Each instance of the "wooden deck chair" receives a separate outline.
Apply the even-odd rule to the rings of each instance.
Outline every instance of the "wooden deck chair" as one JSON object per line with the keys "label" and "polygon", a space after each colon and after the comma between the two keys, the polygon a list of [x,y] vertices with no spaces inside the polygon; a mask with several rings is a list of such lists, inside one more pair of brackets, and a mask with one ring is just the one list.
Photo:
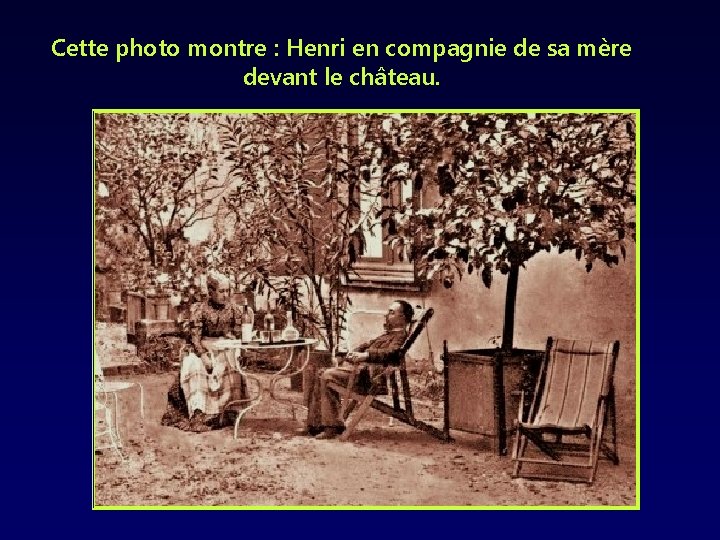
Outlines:
{"label": "wooden deck chair", "polygon": [[[363,367],[378,367],[377,364],[363,363],[356,364],[347,384],[329,383],[330,387],[339,393],[343,401],[342,416],[347,419],[344,433],[340,436],[340,440],[347,440],[353,431],[371,407],[402,422],[446,441],[450,440],[449,431],[439,429],[415,418],[412,403],[412,399],[406,365],[406,354],[426,326],[435,311],[430,307],[410,323],[409,333],[400,350],[398,365],[387,366],[373,376],[369,391],[365,394],[358,393],[355,388],[355,382],[358,374]],[[381,398],[385,388],[387,393],[392,395],[392,406]],[[400,395],[402,391],[402,404]]]}
{"label": "wooden deck chair", "polygon": [[[524,396],[521,400],[512,458],[515,462],[513,476],[518,477],[593,483],[596,474],[600,453],[618,465],[613,377],[619,350],[619,341],[611,342],[576,341],[549,337],[547,343],[546,351],[526,418],[523,418]],[[611,431],[608,445],[604,432],[608,424]],[[538,456],[529,455],[531,449],[539,449]]]}

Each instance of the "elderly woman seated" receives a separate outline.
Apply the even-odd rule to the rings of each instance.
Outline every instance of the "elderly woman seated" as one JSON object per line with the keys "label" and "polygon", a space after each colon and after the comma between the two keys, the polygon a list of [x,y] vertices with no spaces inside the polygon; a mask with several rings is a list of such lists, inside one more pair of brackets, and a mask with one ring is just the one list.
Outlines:
{"label": "elderly woman seated", "polygon": [[179,375],[169,390],[167,408],[161,422],[164,426],[174,426],[186,431],[200,432],[232,425],[235,415],[234,411],[222,412],[229,402],[247,400],[246,380],[235,368],[231,351],[212,351],[212,338],[232,338],[240,333],[241,321],[241,309],[230,301],[230,283],[228,278],[220,274],[214,274],[208,278],[208,301],[195,303],[190,307],[188,320],[184,321],[182,330],[187,343],[182,354]]}

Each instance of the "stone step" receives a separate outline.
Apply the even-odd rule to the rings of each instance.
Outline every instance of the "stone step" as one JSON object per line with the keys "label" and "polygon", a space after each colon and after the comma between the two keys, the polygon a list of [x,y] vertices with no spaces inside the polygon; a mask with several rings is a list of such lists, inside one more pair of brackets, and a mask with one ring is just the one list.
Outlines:
{"label": "stone step", "polygon": [[158,365],[153,365],[141,363],[131,364],[116,364],[111,363],[102,366],[104,376],[109,377],[134,375],[157,374],[167,373],[176,371],[177,368],[170,366],[167,367]]}

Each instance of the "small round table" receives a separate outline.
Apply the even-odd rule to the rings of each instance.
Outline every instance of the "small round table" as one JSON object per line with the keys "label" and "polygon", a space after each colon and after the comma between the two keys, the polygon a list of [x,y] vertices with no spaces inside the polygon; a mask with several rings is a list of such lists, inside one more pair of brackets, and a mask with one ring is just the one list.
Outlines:
{"label": "small round table", "polygon": [[[248,379],[254,381],[259,389],[258,395],[255,399],[229,402],[223,409],[223,415],[226,409],[241,406],[236,418],[234,428],[234,438],[237,439],[239,424],[245,414],[261,402],[266,391],[275,402],[291,405],[293,418],[295,419],[295,408],[297,404],[291,401],[279,399],[275,394],[275,385],[280,379],[292,377],[302,372],[306,367],[309,361],[311,348],[318,340],[310,338],[302,338],[294,341],[282,341],[270,343],[264,343],[257,341],[245,342],[235,339],[220,339],[207,341],[207,346],[218,351],[232,350],[235,354],[235,362],[237,370]],[[285,349],[289,351],[287,360],[278,371],[272,373],[269,384],[265,388],[258,376],[250,372],[250,366],[242,361],[242,351],[264,351]],[[296,350],[300,350],[301,354],[304,347],[305,358],[298,368],[292,369]]]}

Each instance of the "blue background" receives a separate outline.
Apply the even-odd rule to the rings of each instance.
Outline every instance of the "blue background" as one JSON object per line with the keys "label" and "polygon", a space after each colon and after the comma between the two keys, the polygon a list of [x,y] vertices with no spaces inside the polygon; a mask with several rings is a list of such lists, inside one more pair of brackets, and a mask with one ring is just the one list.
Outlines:
{"label": "blue background", "polygon": [[[210,524],[223,534],[251,535],[260,524],[273,535],[340,534],[344,536],[429,533],[445,535],[527,534],[559,533],[567,523],[570,533],[595,536],[654,530],[689,532],[700,525],[714,501],[715,476],[705,456],[715,453],[706,423],[716,409],[713,305],[717,295],[714,264],[718,170],[717,62],[711,40],[716,27],[709,13],[686,2],[681,6],[634,8],[628,3],[588,3],[493,7],[483,4],[349,4],[285,6],[264,3],[237,11],[209,3],[159,8],[147,2],[138,7],[127,3],[71,10],[69,6],[6,8],[2,56],[2,77],[5,94],[2,129],[4,206],[3,219],[6,330],[5,442],[7,485],[16,516],[31,529],[73,531],[73,521],[105,536],[125,537],[133,531],[161,534],[205,531]],[[205,515],[182,512],[93,512],[88,391],[92,334],[92,108],[640,108],[642,141],[642,487],[641,511],[592,514],[582,512],[384,513],[372,517],[380,526],[354,527],[372,516],[337,512],[213,513],[209,522]],[[131,58],[115,64],[112,45],[134,37],[140,42],[235,42],[283,43],[289,37],[318,42],[446,42],[483,42],[490,38],[511,45],[524,36],[542,45],[552,42],[629,42],[633,48],[631,58],[479,58],[467,64],[446,57],[436,65],[427,59],[355,59],[349,55],[335,59],[240,58]],[[244,87],[240,76],[253,65],[265,71],[303,71],[328,65],[347,74],[362,65],[409,71],[436,71],[440,87]],[[72,41],[94,39],[111,45],[108,58],[56,58],[50,53],[51,42],[60,36]]]}

